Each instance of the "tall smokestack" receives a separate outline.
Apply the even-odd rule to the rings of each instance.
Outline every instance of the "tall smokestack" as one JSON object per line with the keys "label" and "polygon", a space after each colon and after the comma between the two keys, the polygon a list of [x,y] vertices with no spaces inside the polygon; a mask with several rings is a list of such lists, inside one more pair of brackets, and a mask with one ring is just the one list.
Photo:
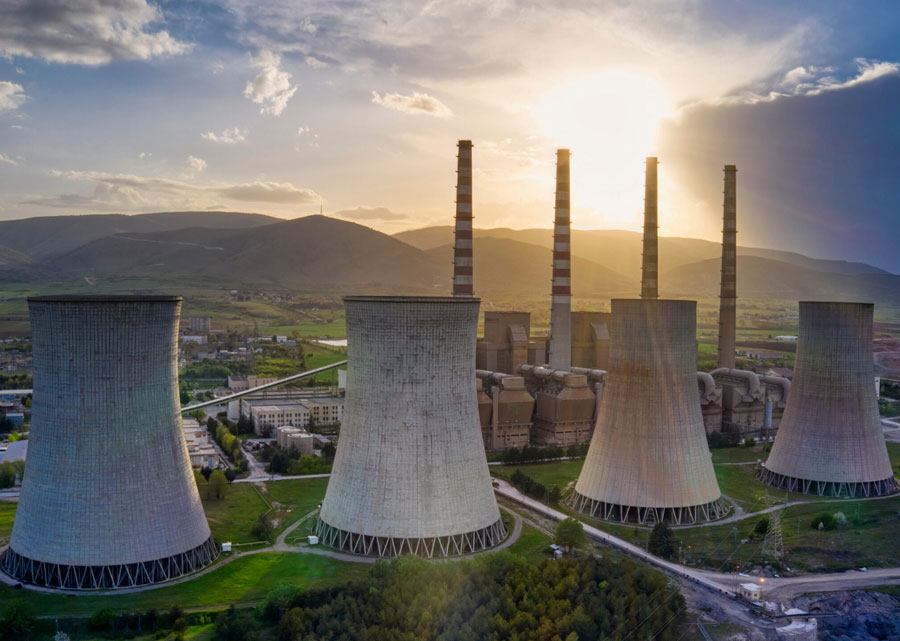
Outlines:
{"label": "tall smokestack", "polygon": [[555,370],[569,370],[571,366],[571,263],[570,240],[570,170],[569,166],[570,150],[561,148],[557,152],[557,165],[554,234],[551,319],[549,354],[549,366]]}
{"label": "tall smokestack", "polygon": [[452,294],[456,297],[473,297],[473,229],[472,222],[473,218],[472,205],[472,142],[468,140],[459,140],[458,145],[458,157],[454,254],[454,265]]}
{"label": "tall smokestack", "polygon": [[641,299],[658,299],[658,227],[657,204],[657,169],[658,159],[654,157],[646,157],[644,224]]}
{"label": "tall smokestack", "polygon": [[737,170],[735,165],[725,165],[724,170],[723,238],[722,243],[722,256],[718,348],[718,367],[731,369],[735,367],[736,329],[736,174]]}

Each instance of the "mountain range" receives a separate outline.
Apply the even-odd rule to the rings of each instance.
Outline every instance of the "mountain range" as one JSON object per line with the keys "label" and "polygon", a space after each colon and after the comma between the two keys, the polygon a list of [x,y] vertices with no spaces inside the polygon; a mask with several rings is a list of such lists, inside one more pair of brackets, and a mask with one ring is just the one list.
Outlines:
{"label": "mountain range", "polygon": [[[104,278],[183,279],[228,287],[257,285],[336,294],[375,292],[441,295],[450,289],[453,227],[443,226],[407,231],[390,236],[361,225],[319,215],[289,220],[236,212],[165,212],[137,215],[54,216],[0,222],[0,276],[39,282],[63,277],[100,283]],[[740,247],[738,262],[738,296],[795,299],[863,300],[900,304],[900,277],[868,264],[818,259],[791,252]],[[476,292],[485,297],[538,297],[550,289],[552,230],[475,229],[474,242]],[[635,296],[640,288],[641,234],[614,230],[572,231],[573,294],[582,297]],[[721,249],[717,243],[692,238],[664,237],[660,239],[660,289],[663,296],[710,297],[718,295]]]}

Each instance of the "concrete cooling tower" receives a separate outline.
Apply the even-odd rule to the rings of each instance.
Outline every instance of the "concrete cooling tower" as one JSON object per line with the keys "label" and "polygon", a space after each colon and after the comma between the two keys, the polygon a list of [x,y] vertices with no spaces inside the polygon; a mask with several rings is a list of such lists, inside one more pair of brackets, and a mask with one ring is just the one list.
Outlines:
{"label": "concrete cooling tower", "polygon": [[696,305],[695,301],[653,300],[611,300],[610,362],[592,441],[581,473],[575,487],[573,506],[580,511],[606,520],[652,524],[663,521],[679,524],[692,523],[719,518],[727,512],[715,477],[697,394],[696,351]]}
{"label": "concrete cooling tower", "polygon": [[786,408],[770,454],[759,474],[761,481],[779,489],[810,494],[847,497],[884,495],[898,491],[885,444],[877,403],[872,350],[873,330],[873,304],[801,301],[799,335],[795,371]]}
{"label": "concrete cooling tower", "polygon": [[460,297],[353,297],[345,298],[348,345],[348,367],[344,417],[334,465],[317,526],[317,534],[325,545],[356,554],[385,557],[407,554],[436,557],[466,554],[500,543],[507,534],[494,497],[482,440],[475,385],[475,345],[479,299]]}
{"label": "concrete cooling tower", "polygon": [[7,574],[24,583],[62,589],[100,589],[134,587],[166,581],[196,571],[217,558],[218,548],[213,540],[198,495],[181,426],[177,379],[177,336],[181,298],[166,296],[54,296],[29,299],[34,359],[34,395],[27,467],[9,548],[0,563]]}

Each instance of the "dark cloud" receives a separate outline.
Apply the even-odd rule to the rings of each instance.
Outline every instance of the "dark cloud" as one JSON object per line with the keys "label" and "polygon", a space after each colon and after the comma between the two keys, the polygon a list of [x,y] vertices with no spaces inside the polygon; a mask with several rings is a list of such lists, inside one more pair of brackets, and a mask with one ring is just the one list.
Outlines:
{"label": "dark cloud", "polygon": [[896,118],[900,97],[900,76],[890,75],[878,79],[812,95],[795,96],[749,105],[698,106],[687,111],[679,123],[668,123],[661,133],[660,156],[670,174],[699,199],[711,202],[710,216],[721,217],[722,164],[731,163],[738,165],[738,228],[742,244],[798,251],[823,257],[863,261],[900,273],[900,255],[897,251],[897,213],[900,208],[900,182],[896,179],[900,162],[900,121]]}

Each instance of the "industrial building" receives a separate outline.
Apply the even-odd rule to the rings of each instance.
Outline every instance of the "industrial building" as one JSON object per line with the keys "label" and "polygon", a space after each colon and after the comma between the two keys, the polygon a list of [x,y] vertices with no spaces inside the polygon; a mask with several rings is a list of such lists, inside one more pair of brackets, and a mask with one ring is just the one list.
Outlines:
{"label": "industrial building", "polygon": [[874,305],[865,303],[800,302],[800,327],[795,369],[790,398],[769,456],[758,472],[760,479],[775,488],[810,494],[845,497],[886,495],[899,490],[886,448],[878,409],[872,350]]}
{"label": "industrial building", "polygon": [[475,378],[475,345],[479,300],[471,297],[353,297],[344,298],[348,339],[348,366],[345,413],[340,442],[315,531],[322,543],[346,552],[383,557],[409,554],[430,557],[465,554],[493,546],[504,539],[506,532],[492,489],[482,438]]}
{"label": "industrial building", "polygon": [[271,396],[257,397],[250,396],[242,398],[239,402],[241,415],[252,420],[256,434],[273,433],[276,428],[287,425],[306,428],[312,424],[329,425],[342,422],[344,410],[344,399],[332,396],[324,397]]}
{"label": "industrial building", "polygon": [[176,362],[181,297],[161,296],[63,296],[29,298],[34,358],[33,424],[29,440],[28,464],[9,547],[0,561],[3,571],[18,581],[45,587],[81,590],[135,587],[167,581],[199,570],[219,556],[198,495],[181,426]]}
{"label": "industrial building", "polygon": [[696,302],[646,299],[642,300],[612,300],[610,369],[607,375],[591,446],[575,488],[573,506],[580,511],[607,520],[648,524],[666,521],[678,524],[692,523],[718,518],[728,512],[719,490],[706,441],[704,425],[697,397],[696,350],[695,344]]}
{"label": "industrial building", "polygon": [[303,455],[311,457],[314,453],[314,437],[304,429],[288,425],[284,426],[278,427],[276,431],[276,440],[279,446],[287,450],[295,449]]}
{"label": "industrial building", "polygon": [[529,312],[509,311],[485,311],[484,316],[484,337],[476,343],[476,367],[481,370],[504,373],[514,375],[521,364],[545,363],[547,345],[545,340],[532,339],[530,335],[530,316]]}
{"label": "industrial building", "polygon": [[531,443],[538,445],[570,445],[590,442],[596,418],[596,394],[588,383],[588,375],[584,373],[575,373],[569,369],[561,370],[524,365],[519,370],[525,378],[527,388],[535,397],[535,412]]}
{"label": "industrial building", "polygon": [[531,441],[532,418],[535,401],[525,388],[524,379],[520,376],[477,370],[476,388],[478,399],[479,415],[485,451],[527,446]]}

